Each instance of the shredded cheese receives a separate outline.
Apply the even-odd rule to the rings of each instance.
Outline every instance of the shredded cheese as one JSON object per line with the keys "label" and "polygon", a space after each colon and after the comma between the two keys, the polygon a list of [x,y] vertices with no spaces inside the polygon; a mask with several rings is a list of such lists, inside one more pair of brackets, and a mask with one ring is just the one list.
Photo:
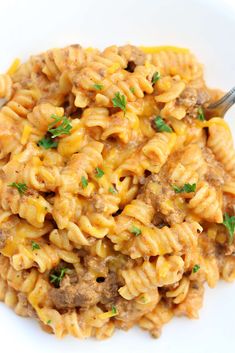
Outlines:
{"label": "shredded cheese", "polygon": [[28,141],[29,137],[32,132],[32,127],[29,125],[25,125],[22,133],[21,139],[20,143],[21,141],[21,144],[25,145]]}
{"label": "shredded cheese", "polygon": [[173,46],[156,46],[150,47],[152,46],[147,47],[143,46],[140,46],[140,49],[147,54],[152,54],[157,53],[161,51],[171,51],[177,53],[187,53],[191,52],[188,50],[190,49],[184,48]]}
{"label": "shredded cheese", "polygon": [[113,74],[114,73],[120,68],[120,64],[118,63],[114,63],[112,66],[107,69],[107,71],[109,74]]}
{"label": "shredded cheese", "polygon": [[99,318],[104,320],[112,317],[117,315],[117,313],[113,313],[112,311],[108,311],[108,312],[103,313],[99,315]]}
{"label": "shredded cheese", "polygon": [[16,72],[19,67],[21,63],[20,59],[18,58],[16,58],[12,63],[8,69],[7,72],[7,74],[11,76],[12,75]]}

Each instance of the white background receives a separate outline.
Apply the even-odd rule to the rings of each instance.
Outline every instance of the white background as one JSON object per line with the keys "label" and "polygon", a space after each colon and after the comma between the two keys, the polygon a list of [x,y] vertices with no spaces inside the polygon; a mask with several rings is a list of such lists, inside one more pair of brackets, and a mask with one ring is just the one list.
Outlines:
{"label": "white background", "polygon": [[[128,43],[147,45],[171,44],[191,48],[205,65],[206,77],[210,85],[227,90],[235,84],[235,51],[234,47],[235,29],[235,0],[141,0],[120,0],[116,1],[100,0],[69,0],[65,1],[55,0],[28,1],[24,0],[0,0],[0,70],[4,71],[15,57],[26,59],[28,55],[53,47],[74,43],[90,46],[102,47],[115,43],[119,44]],[[184,318],[177,318],[164,327],[162,337],[158,340],[151,339],[146,332],[136,329],[127,333],[118,332],[109,341],[101,342],[91,340],[79,341],[69,337],[59,341],[52,336],[42,332],[36,322],[18,317],[4,305],[0,304],[0,351],[5,352],[29,353],[66,352],[128,353],[133,350],[137,353],[153,352],[166,353],[216,353],[234,351],[235,343],[235,284],[220,283],[216,289],[206,291],[204,306],[200,314],[200,320],[191,321]],[[226,117],[235,131],[234,109]]]}

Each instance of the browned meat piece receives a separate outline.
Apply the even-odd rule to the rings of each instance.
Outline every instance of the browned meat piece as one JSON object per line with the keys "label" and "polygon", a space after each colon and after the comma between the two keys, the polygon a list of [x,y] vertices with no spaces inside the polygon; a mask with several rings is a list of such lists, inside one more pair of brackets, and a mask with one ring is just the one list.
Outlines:
{"label": "browned meat piece", "polygon": [[224,194],[223,197],[223,210],[225,214],[225,212],[227,213],[231,216],[235,214],[235,197],[234,195]]}
{"label": "browned meat piece", "polygon": [[199,89],[201,90],[198,90],[197,95],[197,105],[203,105],[209,102],[211,98],[210,95],[207,90],[203,89]]}
{"label": "browned meat piece", "polygon": [[129,61],[127,66],[126,69],[127,71],[133,73],[135,69],[136,65],[134,62],[135,61]]}
{"label": "browned meat piece", "polygon": [[162,226],[162,223],[168,224],[170,225],[183,222],[185,216],[185,212],[178,204],[175,199],[175,193],[167,180],[167,176],[164,172],[157,175],[152,175],[146,179],[146,183],[143,188],[141,196],[145,201],[147,203],[152,204],[156,212],[154,219],[154,224]]}
{"label": "browned meat piece", "polygon": [[112,301],[118,294],[119,283],[118,282],[116,273],[111,273],[105,280],[105,281],[103,284],[102,292],[102,296],[101,303],[104,304],[105,304]]}
{"label": "browned meat piece", "polygon": [[9,237],[9,233],[7,231],[1,230],[0,231],[0,249],[3,249],[5,247],[7,238]]}
{"label": "browned meat piece", "polygon": [[113,299],[118,293],[118,285],[115,274],[111,274],[105,278],[103,282],[99,283],[96,280],[90,273],[87,273],[79,278],[79,283],[72,285],[67,283],[60,288],[55,288],[51,289],[50,293],[50,297],[53,303],[57,309],[65,309],[77,307],[81,307],[86,308],[96,304],[99,302],[106,303]]}
{"label": "browned meat piece", "polygon": [[108,268],[105,261],[102,259],[96,256],[90,255],[86,255],[84,258],[84,266],[90,271],[97,277],[100,276],[107,277],[108,273]]}
{"label": "browned meat piece", "polygon": [[206,180],[213,186],[218,187],[224,184],[224,178],[225,174],[224,169],[220,164],[215,158],[213,153],[212,152],[209,148],[204,148],[203,151],[203,155],[208,166],[207,168],[207,172],[205,176]]}
{"label": "browned meat piece", "polygon": [[146,58],[146,54],[142,51],[136,47],[131,45],[126,45],[119,48],[119,54],[124,56],[127,60],[128,62],[132,62],[136,65],[143,65],[145,62]]}
{"label": "browned meat piece", "polygon": [[198,96],[197,91],[195,88],[191,87],[187,87],[182,93],[178,99],[177,102],[179,105],[183,105],[187,108],[195,106],[195,105],[197,102],[197,98]]}
{"label": "browned meat piece", "polygon": [[115,317],[115,325],[120,328],[126,330],[127,330],[132,327],[135,323],[142,315],[136,308],[133,301],[129,301],[119,296],[116,300],[114,304],[117,310],[118,315],[116,316]]}
{"label": "browned meat piece", "polygon": [[35,311],[29,302],[28,303],[27,296],[23,293],[18,293],[18,295],[17,295],[19,303],[21,307],[21,311],[20,311],[19,315],[26,317],[36,317],[36,313]]}
{"label": "browned meat piece", "polygon": [[189,110],[192,114],[192,108],[196,107],[196,112],[199,106],[203,105],[208,102],[209,102],[211,97],[210,96],[207,90],[203,88],[197,89],[193,87],[188,86],[182,93],[178,99],[177,98],[177,103],[184,106],[189,109]]}
{"label": "browned meat piece", "polygon": [[92,283],[84,283],[83,283],[75,285],[76,286],[71,285],[64,288],[55,289],[57,288],[51,289],[50,296],[53,303],[57,309],[61,309],[79,307],[88,307],[94,305],[100,301],[100,294],[101,294],[99,290],[100,286],[96,283],[90,284]]}

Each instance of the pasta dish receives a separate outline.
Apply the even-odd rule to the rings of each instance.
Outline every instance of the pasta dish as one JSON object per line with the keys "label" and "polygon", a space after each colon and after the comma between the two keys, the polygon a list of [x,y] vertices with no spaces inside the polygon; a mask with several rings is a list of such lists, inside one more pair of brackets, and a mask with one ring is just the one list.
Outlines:
{"label": "pasta dish", "polygon": [[188,49],[173,47],[159,47],[111,46],[102,51],[77,45],[72,45],[62,49],[54,49],[32,57],[22,65],[17,58],[5,74],[0,75],[0,298],[20,316],[36,318],[44,330],[60,338],[67,334],[80,338],[94,337],[104,339],[112,335],[116,327],[126,330],[137,324],[155,337],[159,337],[162,326],[176,316],[197,317],[202,304],[205,283],[214,288],[220,278],[229,282],[235,279],[235,153],[231,132],[226,122],[220,117],[206,118],[205,106],[221,97],[222,92],[208,88],[204,82],[202,66]]}

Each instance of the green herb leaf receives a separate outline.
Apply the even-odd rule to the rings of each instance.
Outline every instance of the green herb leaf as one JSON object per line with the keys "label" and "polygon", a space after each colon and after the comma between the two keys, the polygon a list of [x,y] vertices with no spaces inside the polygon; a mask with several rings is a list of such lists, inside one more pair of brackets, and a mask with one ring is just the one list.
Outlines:
{"label": "green herb leaf", "polygon": [[145,304],[147,301],[145,296],[141,296],[140,298],[141,302]]}
{"label": "green herb leaf", "polygon": [[[70,134],[70,130],[72,129],[72,124],[71,126],[69,119],[65,116],[61,117],[57,117],[59,116],[53,114],[52,116],[50,117],[54,119],[54,122],[50,123],[48,127],[48,132],[50,132],[52,136],[50,137],[53,138],[66,134],[66,135]],[[60,123],[58,126],[56,125],[59,123]]]}
{"label": "green herb leaf", "polygon": [[40,248],[39,244],[33,241],[32,242],[31,244],[33,252],[35,250],[40,249]]}
{"label": "green herb leaf", "polygon": [[14,183],[7,185],[15,188],[17,188],[17,189],[20,194],[21,195],[22,195],[26,192],[28,188],[26,184],[24,183],[15,183],[14,181]]}
{"label": "green herb leaf", "polygon": [[111,310],[113,315],[116,315],[117,314],[117,310],[115,306],[113,304]]}
{"label": "green herb leaf", "polygon": [[94,83],[93,88],[97,90],[102,90],[103,89],[103,85],[101,84],[95,84]]}
{"label": "green herb leaf", "polygon": [[223,225],[227,228],[229,235],[229,244],[231,245],[233,241],[234,237],[235,227],[235,216],[231,216],[231,218],[226,212],[224,215]]}
{"label": "green herb leaf", "polygon": [[108,188],[109,193],[116,194],[117,192],[117,190],[113,187],[109,187],[109,190]]}
{"label": "green herb leaf", "polygon": [[65,275],[68,270],[67,268],[62,268],[58,269],[59,268],[55,269],[51,272],[51,273],[49,277],[50,284],[51,283],[55,285],[55,287],[59,287],[61,283],[61,282]]}
{"label": "green herb leaf", "polygon": [[47,323],[48,325],[51,324],[52,320],[48,320]]}
{"label": "green herb leaf", "polygon": [[196,264],[195,264],[192,270],[192,273],[194,273],[198,272],[199,268],[200,270],[200,265]]}
{"label": "green herb leaf", "polygon": [[186,183],[183,187],[179,187],[175,185],[172,185],[172,187],[176,193],[186,193],[195,192],[196,190],[196,183],[192,184]]}
{"label": "green herb leaf", "polygon": [[153,75],[152,80],[152,84],[155,84],[160,78],[160,73],[159,72],[155,72]]}
{"label": "green herb leaf", "polygon": [[205,117],[202,107],[199,107],[198,110],[197,115],[197,119],[200,121],[204,121],[205,119]]}
{"label": "green herb leaf", "polygon": [[162,132],[171,132],[173,131],[171,127],[165,123],[163,119],[159,116],[157,116],[154,120],[154,124],[157,130],[157,131]]}
{"label": "green herb leaf", "polygon": [[130,231],[130,232],[136,236],[142,235],[140,234],[142,233],[141,229],[140,229],[134,225],[133,225]]}
{"label": "green herb leaf", "polygon": [[104,175],[104,171],[98,167],[96,168],[95,169],[96,172],[95,176],[96,178],[100,178]]}
{"label": "green herb leaf", "polygon": [[38,146],[40,146],[44,148],[44,149],[57,148],[58,144],[59,143],[55,140],[54,140],[49,136],[45,136],[45,137],[38,141]]}
{"label": "green herb leaf", "polygon": [[127,103],[126,98],[125,96],[120,94],[120,92],[116,92],[114,98],[113,97],[112,102],[114,107],[118,107],[125,112],[126,112],[126,105]]}
{"label": "green herb leaf", "polygon": [[81,180],[82,188],[85,189],[88,185],[88,180],[84,177],[86,176],[82,176]]}
{"label": "green herb leaf", "polygon": [[130,87],[130,91],[134,94],[135,92],[135,88],[134,87]]}

